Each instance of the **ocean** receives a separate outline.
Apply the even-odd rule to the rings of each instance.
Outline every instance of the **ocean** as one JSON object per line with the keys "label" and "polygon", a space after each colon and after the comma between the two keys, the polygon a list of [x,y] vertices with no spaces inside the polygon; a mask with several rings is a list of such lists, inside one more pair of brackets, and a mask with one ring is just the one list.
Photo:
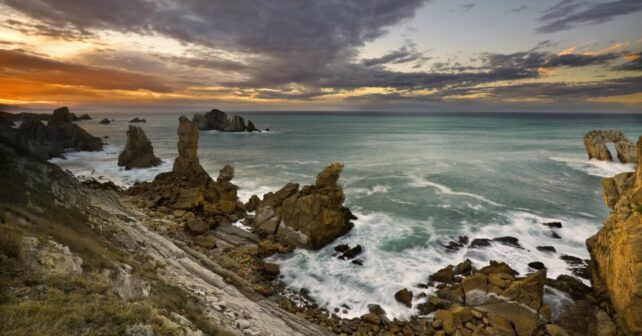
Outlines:
{"label": "ocean", "polygon": [[[225,164],[232,164],[237,172],[233,182],[240,186],[239,195],[244,202],[252,195],[277,190],[287,182],[313,185],[316,174],[328,163],[338,161],[346,165],[340,179],[346,196],[346,204],[358,218],[352,231],[319,251],[298,250],[291,254],[272,257],[281,267],[282,279],[293,290],[304,288],[320,304],[340,308],[347,318],[367,313],[367,304],[378,303],[393,317],[408,317],[413,311],[394,301],[394,292],[407,287],[417,293],[424,290],[416,286],[427,281],[428,276],[448,264],[455,264],[468,258],[478,267],[492,260],[505,261],[522,274],[529,272],[527,264],[533,261],[544,262],[550,278],[571,273],[569,266],[559,257],[564,254],[589,259],[584,240],[597,231],[609,212],[601,199],[600,178],[636,169],[634,165],[587,160],[582,138],[591,129],[612,128],[621,129],[634,143],[642,132],[642,115],[606,114],[496,114],[486,113],[464,114],[338,113],[255,113],[241,113],[262,129],[269,128],[269,133],[225,133],[206,131],[200,133],[199,154],[202,165],[214,178]],[[131,113],[95,115],[93,120],[80,122],[81,126],[96,136],[108,136],[106,150],[93,153],[67,153],[66,158],[51,160],[78,176],[109,180],[125,186],[139,180],[152,180],[159,172],[171,170],[176,153],[178,114]],[[125,171],[116,165],[118,153],[124,146],[128,121],[137,116],[147,119],[147,123],[137,124],[145,130],[163,164],[156,168]],[[487,248],[464,248],[451,254],[441,245],[465,235],[470,239],[512,236],[519,239],[520,249],[494,242]],[[362,245],[363,267],[335,257],[333,247],[338,244]],[[541,224],[553,221],[561,221],[563,228],[552,229]],[[558,253],[540,252],[536,246],[553,246]],[[109,125],[97,124],[104,117],[116,119]],[[553,231],[562,238],[554,240]]]}

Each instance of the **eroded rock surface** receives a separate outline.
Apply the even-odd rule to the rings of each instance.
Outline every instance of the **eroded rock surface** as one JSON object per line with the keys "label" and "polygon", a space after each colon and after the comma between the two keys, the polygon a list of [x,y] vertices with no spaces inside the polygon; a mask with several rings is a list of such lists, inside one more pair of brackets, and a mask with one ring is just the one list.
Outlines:
{"label": "eroded rock surface", "polygon": [[324,168],[318,175],[314,185],[305,186],[300,189],[298,184],[289,183],[275,193],[265,194],[262,200],[256,207],[256,216],[253,225],[259,234],[266,236],[274,235],[283,241],[298,246],[313,249],[319,249],[350,230],[353,225],[350,220],[355,218],[351,212],[343,206],[344,198],[343,190],[337,182],[343,167],[341,163],[332,163]]}
{"label": "eroded rock surface", "polygon": [[232,116],[231,118],[224,112],[218,109],[214,109],[204,115],[198,114],[194,114],[193,121],[200,130],[216,130],[224,132],[253,132],[257,131],[261,131],[255,127],[254,123],[250,120],[246,122],[244,118],[240,116]]}
{"label": "eroded rock surface", "polygon": [[631,334],[642,334],[642,155],[642,136],[637,142],[638,165],[635,175],[631,173],[623,173],[611,178],[603,178],[602,183],[605,204],[613,210],[598,233],[587,240],[587,246],[591,255],[596,271],[593,275],[593,285],[595,289],[609,294],[612,303],[624,328]]}
{"label": "eroded rock surface", "polygon": [[118,165],[127,167],[125,169],[138,168],[145,168],[157,166],[161,163],[160,159],[154,155],[153,147],[143,130],[139,127],[130,125],[127,134],[127,141],[125,149],[118,157]]}
{"label": "eroded rock surface", "polygon": [[614,143],[617,157],[621,163],[637,163],[637,156],[635,150],[635,146],[621,131],[610,129],[605,130],[593,130],[587,133],[584,137],[584,142],[589,159],[593,159],[611,161],[613,158],[607,147],[607,143]]}

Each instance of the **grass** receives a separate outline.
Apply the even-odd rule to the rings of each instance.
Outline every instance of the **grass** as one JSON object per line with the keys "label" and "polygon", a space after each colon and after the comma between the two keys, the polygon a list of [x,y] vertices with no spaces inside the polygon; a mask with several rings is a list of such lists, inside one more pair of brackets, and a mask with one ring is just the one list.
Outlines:
{"label": "grass", "polygon": [[16,259],[20,257],[22,250],[23,245],[22,242],[22,234],[16,229],[7,225],[0,225],[0,253],[1,253],[10,258]]}

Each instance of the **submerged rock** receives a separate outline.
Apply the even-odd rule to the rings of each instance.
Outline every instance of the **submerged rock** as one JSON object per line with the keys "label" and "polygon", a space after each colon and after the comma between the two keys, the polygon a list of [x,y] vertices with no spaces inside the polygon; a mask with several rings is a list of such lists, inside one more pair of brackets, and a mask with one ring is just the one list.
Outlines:
{"label": "submerged rock", "polygon": [[623,163],[637,163],[637,157],[635,147],[623,133],[617,130],[609,129],[604,130],[593,130],[587,133],[584,137],[584,142],[589,159],[612,161],[612,156],[607,147],[607,143],[614,143],[618,159]]}
{"label": "submerged rock", "polygon": [[412,306],[412,302],[413,294],[412,292],[405,288],[402,289],[396,292],[394,296],[395,300],[401,303],[410,308]]}
{"label": "submerged rock", "polygon": [[127,141],[126,146],[123,152],[121,152],[118,158],[118,166],[124,166],[128,169],[135,168],[145,168],[157,166],[161,163],[161,160],[154,155],[152,144],[146,136],[143,130],[139,127],[130,125],[127,134]]}
{"label": "submerged rock", "polygon": [[275,193],[267,193],[257,207],[255,220],[252,224],[259,234],[266,236],[273,235],[286,242],[302,247],[313,249],[319,249],[350,230],[353,225],[350,220],[355,218],[350,211],[343,206],[344,198],[343,190],[337,182],[344,165],[338,163],[332,163],[324,168],[322,172],[318,174],[315,185],[305,186],[299,190],[299,184],[289,183]]}

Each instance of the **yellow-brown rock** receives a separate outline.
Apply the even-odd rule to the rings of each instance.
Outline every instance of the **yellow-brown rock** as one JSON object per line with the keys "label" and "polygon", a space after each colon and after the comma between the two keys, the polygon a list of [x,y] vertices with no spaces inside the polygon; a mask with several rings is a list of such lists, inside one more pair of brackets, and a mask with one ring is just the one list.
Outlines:
{"label": "yellow-brown rock", "polygon": [[[605,201],[613,210],[598,233],[587,240],[587,245],[596,269],[593,275],[593,284],[594,288],[608,293],[621,324],[629,334],[642,334],[642,162],[638,163],[635,178],[635,183],[631,183],[632,174],[625,178],[619,175],[604,182]],[[637,145],[638,161],[642,160],[642,136]]]}
{"label": "yellow-brown rock", "polygon": [[280,240],[298,246],[313,249],[319,249],[338,237],[348,232],[352,227],[350,220],[354,218],[349,210],[343,206],[344,198],[343,190],[337,182],[343,167],[341,163],[333,163],[325,167],[317,177],[315,185],[311,186],[305,186],[299,190],[299,184],[289,183],[277,192],[264,195],[263,199],[256,207],[256,217],[253,225],[259,233],[265,236],[274,235]]}

